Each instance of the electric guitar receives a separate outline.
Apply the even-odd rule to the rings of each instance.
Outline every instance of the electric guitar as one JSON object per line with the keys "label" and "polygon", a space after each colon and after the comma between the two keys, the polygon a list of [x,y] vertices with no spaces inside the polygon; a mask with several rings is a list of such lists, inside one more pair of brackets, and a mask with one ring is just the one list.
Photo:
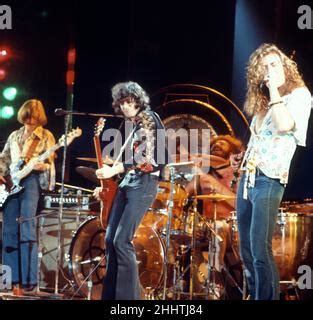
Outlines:
{"label": "electric guitar", "polygon": [[[5,178],[7,182],[4,184],[0,184],[0,208],[3,206],[7,199],[9,197],[20,192],[24,188],[20,184],[21,180],[29,175],[33,170],[36,164],[45,160],[52,154],[57,150],[63,146],[65,142],[65,136],[63,135],[56,144],[47,150],[42,154],[36,157],[31,158],[26,164],[23,160],[19,160],[17,164],[12,164],[10,167],[10,175],[6,176]],[[82,132],[83,131],[79,128],[74,129],[66,135],[66,140],[68,145],[77,137],[81,136]]]}
{"label": "electric guitar", "polygon": [[[102,228],[106,229],[113,202],[116,195],[118,186],[112,177],[108,179],[100,179],[101,189],[103,190],[99,194],[101,201],[101,205],[100,220]],[[103,129],[105,124],[105,118],[100,118],[95,126],[94,142],[97,164],[99,169],[103,167],[103,161],[102,157],[101,146],[99,136]]]}

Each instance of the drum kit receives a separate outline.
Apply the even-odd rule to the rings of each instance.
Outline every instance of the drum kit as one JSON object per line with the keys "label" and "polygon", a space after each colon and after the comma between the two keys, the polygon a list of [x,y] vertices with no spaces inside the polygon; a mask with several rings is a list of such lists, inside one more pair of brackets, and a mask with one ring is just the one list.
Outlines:
{"label": "drum kit", "polygon": [[[137,259],[143,299],[173,299],[177,300],[206,299],[213,300],[242,297],[242,270],[236,273],[227,266],[224,261],[224,256],[231,260],[231,268],[235,265],[241,268],[239,256],[230,243],[230,236],[223,236],[229,229],[229,223],[225,222],[220,226],[218,215],[218,202],[234,198],[223,194],[196,195],[189,197],[184,185],[190,182],[185,176],[190,173],[182,172],[178,167],[194,166],[193,161],[179,163],[169,164],[170,179],[166,181],[160,181],[155,199],[144,216],[134,236],[133,243]],[[69,251],[69,269],[78,293],[85,297],[96,300],[101,298],[102,280],[105,275],[105,231],[100,224],[99,217],[91,216],[82,223],[75,233]],[[208,219],[200,214],[198,208],[198,203],[204,199],[213,202],[215,215],[213,219]],[[95,169],[80,166],[76,168],[77,172],[90,181],[96,182]],[[93,162],[93,158],[78,158],[81,160]]]}
{"label": "drum kit", "polygon": [[[217,300],[239,300],[245,298],[245,282],[243,276],[243,268],[239,255],[238,235],[235,211],[230,212],[227,218],[219,215],[219,203],[233,199],[234,197],[217,193],[188,195],[185,187],[191,180],[180,168],[180,163],[168,164],[170,173],[169,180],[160,181],[155,199],[144,216],[135,234],[133,241],[137,260],[143,299],[160,300],[190,300],[194,299]],[[304,203],[284,203],[279,213],[273,239],[273,253],[280,273],[281,285],[294,286],[298,277],[297,268],[302,264],[312,265],[313,249],[312,242],[313,208],[311,198]],[[102,283],[106,268],[105,249],[105,231],[101,226],[99,216],[89,216],[76,230],[72,239],[68,255],[70,276],[75,288],[75,293],[85,298],[95,300],[101,299]],[[90,181],[96,182],[95,170],[87,167],[78,167],[77,172]],[[211,202],[214,214],[210,218],[203,215],[199,209],[199,205],[203,200]],[[92,157],[84,160],[92,161]],[[181,164],[185,167],[187,162]],[[188,164],[193,166],[194,162]]]}

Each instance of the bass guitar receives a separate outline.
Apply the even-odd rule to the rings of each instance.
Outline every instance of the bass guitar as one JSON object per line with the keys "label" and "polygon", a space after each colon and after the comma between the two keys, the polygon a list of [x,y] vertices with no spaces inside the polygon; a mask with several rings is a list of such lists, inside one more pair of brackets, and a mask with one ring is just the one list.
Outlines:
{"label": "bass guitar", "polygon": [[33,170],[36,164],[44,161],[48,158],[57,150],[65,144],[65,137],[68,145],[77,137],[81,136],[82,132],[81,128],[77,128],[69,132],[66,136],[64,135],[59,139],[57,143],[40,155],[32,158],[26,163],[22,160],[19,160],[17,164],[12,164],[10,167],[10,175],[5,176],[6,183],[0,185],[0,208],[3,206],[7,199],[9,197],[20,192],[24,188],[20,184],[21,180],[29,175]]}

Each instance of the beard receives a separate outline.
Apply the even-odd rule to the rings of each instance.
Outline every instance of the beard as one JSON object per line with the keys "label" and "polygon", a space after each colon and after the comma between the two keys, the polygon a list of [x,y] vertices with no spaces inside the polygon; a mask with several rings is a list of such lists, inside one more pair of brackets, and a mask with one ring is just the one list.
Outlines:
{"label": "beard", "polygon": [[213,147],[210,154],[216,156],[226,159],[230,158],[229,157],[229,153],[222,149],[218,147]]}

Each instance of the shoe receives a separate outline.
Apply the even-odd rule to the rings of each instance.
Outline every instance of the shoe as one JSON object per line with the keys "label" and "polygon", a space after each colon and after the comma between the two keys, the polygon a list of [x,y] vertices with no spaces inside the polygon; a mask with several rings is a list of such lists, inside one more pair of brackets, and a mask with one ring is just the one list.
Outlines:
{"label": "shoe", "polygon": [[22,296],[23,294],[23,289],[18,286],[20,285],[14,285],[12,289],[12,292],[14,296]]}
{"label": "shoe", "polygon": [[37,285],[29,285],[31,286],[23,287],[22,291],[23,289],[23,294],[33,294],[37,292]]}

